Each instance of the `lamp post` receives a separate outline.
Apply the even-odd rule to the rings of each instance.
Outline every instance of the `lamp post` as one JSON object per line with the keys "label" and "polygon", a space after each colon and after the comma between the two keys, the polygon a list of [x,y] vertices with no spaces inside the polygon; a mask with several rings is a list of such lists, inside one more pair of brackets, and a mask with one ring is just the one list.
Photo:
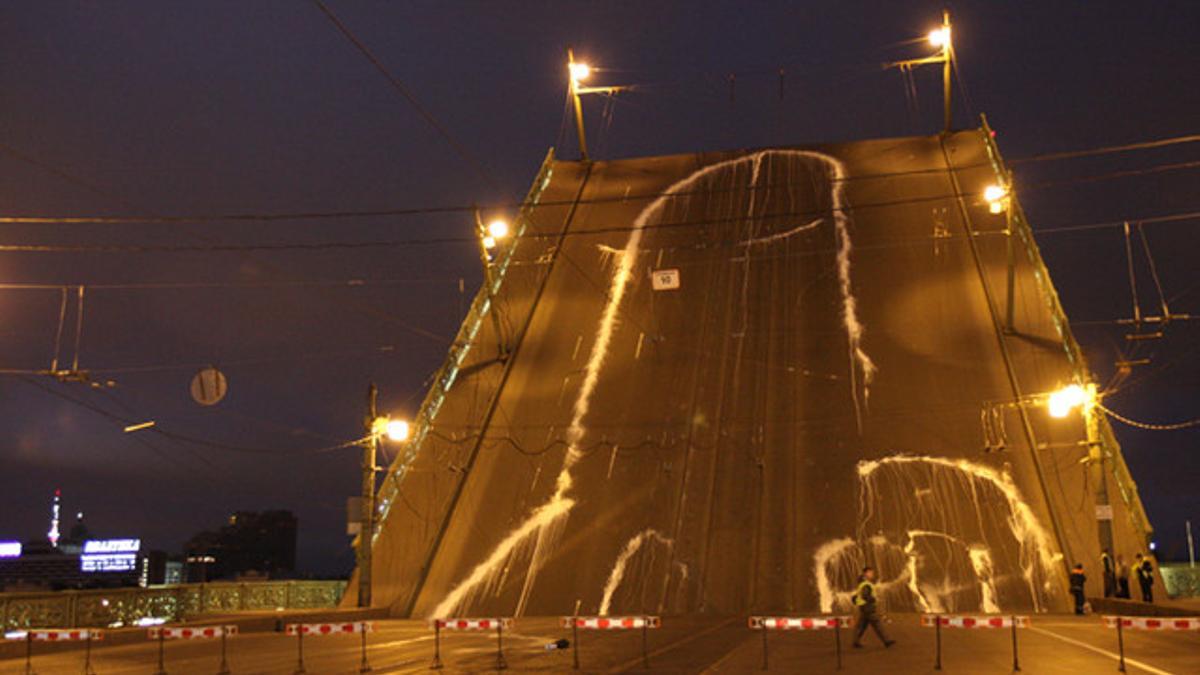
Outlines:
{"label": "lamp post", "polygon": [[362,512],[357,555],[359,575],[358,607],[370,607],[372,586],[372,548],[375,528],[376,506],[376,473],[379,469],[376,465],[377,448],[381,437],[386,436],[393,441],[402,442],[407,440],[409,433],[408,422],[377,415],[377,387],[371,382],[367,392],[367,414],[365,418],[366,435],[360,444],[362,448]]}
{"label": "lamp post", "polygon": [[611,94],[628,88],[619,86],[589,87],[579,85],[590,76],[592,69],[588,64],[575,61],[573,49],[569,47],[567,51],[568,59],[569,92],[573,101],[581,160],[585,162],[589,161],[584,126],[581,99],[581,95],[595,93]]}
{"label": "lamp post", "polygon": [[1015,294],[1015,266],[1014,221],[1011,194],[1011,176],[1004,183],[990,185],[984,189],[984,200],[989,204],[989,210],[992,214],[1005,213],[1005,228],[1007,256],[1006,307],[1004,330],[1007,334],[1015,333],[1014,314]]}
{"label": "lamp post", "polygon": [[1085,385],[1073,384],[1050,394],[1047,402],[1050,415],[1057,418],[1064,418],[1076,407],[1080,408],[1085,425],[1089,470],[1096,486],[1095,507],[1095,514],[1097,521],[1100,550],[1111,555],[1113,550],[1112,509],[1108,494],[1105,450],[1100,434],[1099,396],[1095,383],[1089,383]]}
{"label": "lamp post", "polygon": [[927,37],[930,45],[940,49],[940,53],[933,56],[906,60],[885,64],[886,68],[897,68],[910,70],[914,66],[937,63],[941,63],[943,68],[944,132],[949,133],[952,127],[951,88],[952,69],[954,57],[949,10],[943,11],[943,22],[940,27],[930,32]]}
{"label": "lamp post", "polygon": [[474,214],[477,237],[479,242],[479,253],[484,272],[484,281],[485,291],[488,301],[488,313],[491,317],[498,347],[498,356],[502,361],[507,355],[507,349],[501,329],[500,319],[495,302],[493,269],[492,262],[492,250],[498,247],[500,243],[508,238],[510,233],[510,227],[507,221],[501,218],[493,219],[485,225],[479,209],[475,207]]}

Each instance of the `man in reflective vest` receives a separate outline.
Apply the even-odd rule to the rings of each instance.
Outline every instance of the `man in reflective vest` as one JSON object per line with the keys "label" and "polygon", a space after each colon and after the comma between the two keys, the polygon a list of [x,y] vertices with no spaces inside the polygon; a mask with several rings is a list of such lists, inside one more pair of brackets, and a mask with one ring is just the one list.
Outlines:
{"label": "man in reflective vest", "polygon": [[1139,553],[1136,557],[1135,569],[1141,589],[1143,602],[1149,603],[1153,603],[1153,598],[1152,587],[1154,583],[1154,573],[1152,564],[1149,558]]}
{"label": "man in reflective vest", "polygon": [[872,567],[868,566],[863,569],[857,589],[853,597],[854,603],[859,612],[853,648],[863,648],[861,640],[868,626],[872,627],[886,647],[892,646],[895,642],[889,639],[884,632],[877,609],[877,600],[874,583],[875,577],[875,571]]}

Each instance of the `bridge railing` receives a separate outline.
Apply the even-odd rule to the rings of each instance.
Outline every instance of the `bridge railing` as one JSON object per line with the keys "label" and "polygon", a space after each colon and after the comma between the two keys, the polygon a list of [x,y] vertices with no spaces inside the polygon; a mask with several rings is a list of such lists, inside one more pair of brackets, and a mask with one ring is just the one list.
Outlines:
{"label": "bridge railing", "polygon": [[224,582],[163,586],[0,594],[0,626],[2,632],[39,627],[115,627],[136,625],[139,620],[152,618],[176,621],[197,614],[288,609],[316,609],[337,607],[346,586],[346,581],[261,581],[257,582]]}

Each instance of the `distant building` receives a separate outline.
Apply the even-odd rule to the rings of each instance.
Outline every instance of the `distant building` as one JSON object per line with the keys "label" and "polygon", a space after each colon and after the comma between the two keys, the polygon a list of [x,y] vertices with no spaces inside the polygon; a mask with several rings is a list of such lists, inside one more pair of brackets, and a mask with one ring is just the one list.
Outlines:
{"label": "distant building", "polygon": [[17,556],[0,557],[0,586],[9,591],[24,590],[124,587],[142,584],[146,558],[138,538],[88,540],[76,544],[61,539],[56,547],[47,541],[35,540],[22,545]]}
{"label": "distant building", "polygon": [[291,576],[295,568],[297,519],[290,511],[274,510],[261,512],[236,512],[229,519],[228,523],[217,531],[204,531],[193,536],[184,546],[187,581],[198,582],[245,577],[258,578],[278,578]]}

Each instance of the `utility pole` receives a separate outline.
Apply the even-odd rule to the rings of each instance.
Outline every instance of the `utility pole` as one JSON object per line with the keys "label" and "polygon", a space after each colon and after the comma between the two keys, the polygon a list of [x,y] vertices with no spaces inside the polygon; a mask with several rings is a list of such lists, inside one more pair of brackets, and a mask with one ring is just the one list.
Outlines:
{"label": "utility pole", "polygon": [[[484,286],[488,304],[487,313],[490,315],[498,346],[498,359],[503,360],[508,356],[508,350],[503,332],[494,292],[495,281],[490,249],[496,247],[499,243],[497,233],[489,232],[489,228],[485,226],[479,208],[474,206],[474,215],[476,224],[479,254],[484,274]],[[499,238],[507,237],[508,225],[504,224],[505,233]]]}
{"label": "utility pole", "polygon": [[588,94],[612,94],[629,88],[628,87],[616,86],[588,87],[580,86],[580,82],[588,78],[592,70],[586,63],[576,62],[574,58],[573,49],[568,47],[568,58],[569,92],[573,99],[580,152],[582,161],[586,162],[590,161],[587,150],[581,101],[581,95]]}
{"label": "utility pole", "polygon": [[578,83],[580,79],[580,70],[575,62],[572,48],[568,47],[569,88],[573,101],[581,160],[585,162],[589,161],[587,149]]}
{"label": "utility pole", "polygon": [[942,31],[944,36],[943,55],[944,59],[943,70],[944,120],[944,133],[950,133],[952,126],[951,92],[953,49],[951,37],[950,14],[948,8],[943,10],[943,20]]}
{"label": "utility pole", "polygon": [[1106,449],[1101,439],[1100,428],[1101,413],[1097,409],[1096,384],[1087,384],[1087,399],[1082,408],[1086,429],[1089,462],[1096,488],[1095,513],[1097,521],[1100,550],[1112,556],[1114,545],[1112,523],[1113,514],[1107,487]]}
{"label": "utility pole", "polygon": [[939,54],[923,58],[911,59],[884,64],[884,68],[899,68],[903,70],[911,70],[914,66],[941,63],[943,67],[944,132],[949,133],[952,129],[951,85],[953,61],[954,57],[949,10],[945,9],[943,13],[943,25],[928,35],[928,40],[931,45],[941,49]]}
{"label": "utility pole", "polygon": [[358,607],[371,607],[372,573],[372,547],[376,512],[375,499],[376,453],[379,435],[376,422],[378,418],[376,405],[377,397],[377,387],[371,382],[367,392],[367,414],[365,418],[365,427],[367,434],[361,444],[363,449],[362,460],[362,519],[357,552],[359,577],[358,600]]}

